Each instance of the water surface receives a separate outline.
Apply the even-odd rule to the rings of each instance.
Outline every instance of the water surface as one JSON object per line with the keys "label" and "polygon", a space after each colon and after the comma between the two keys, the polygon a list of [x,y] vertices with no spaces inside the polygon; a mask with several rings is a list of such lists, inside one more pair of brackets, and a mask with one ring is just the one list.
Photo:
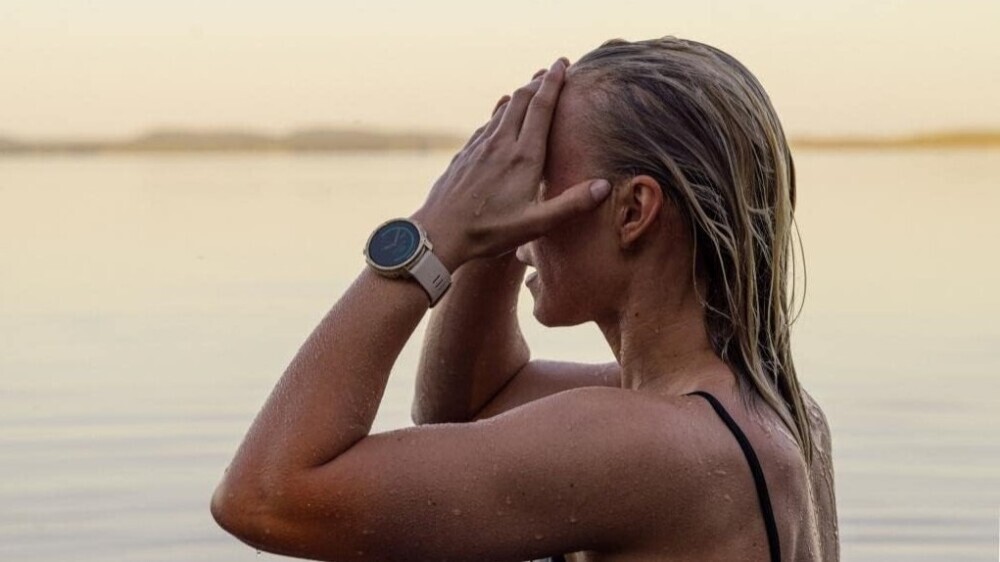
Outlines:
{"label": "water surface", "polygon": [[[361,246],[376,223],[414,211],[451,156],[447,153],[325,155],[201,155],[7,158],[0,160],[0,560],[129,560],[142,561],[255,560],[257,554],[217,528],[207,509],[211,492],[269,390],[314,326],[364,266]],[[988,561],[996,556],[1000,486],[1000,326],[1000,269],[997,265],[1000,151],[892,152],[798,153],[799,222],[809,267],[806,305],[793,333],[795,356],[805,385],[824,407],[832,426],[844,561]],[[535,357],[594,361],[613,359],[594,325],[551,331],[532,319],[530,294],[524,291],[519,314]],[[393,371],[374,430],[407,427],[421,327]]]}

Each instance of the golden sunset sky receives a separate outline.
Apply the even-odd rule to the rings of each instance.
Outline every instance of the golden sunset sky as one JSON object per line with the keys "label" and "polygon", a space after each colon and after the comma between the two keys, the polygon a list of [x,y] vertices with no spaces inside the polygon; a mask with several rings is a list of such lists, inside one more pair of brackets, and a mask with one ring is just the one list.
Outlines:
{"label": "golden sunset sky", "polygon": [[497,98],[529,79],[532,72],[562,55],[575,59],[608,38],[642,39],[670,34],[713,44],[741,59],[764,82],[790,134],[890,134],[942,128],[1000,128],[1000,1],[778,0],[535,2],[285,0],[281,2],[204,0],[0,0],[0,135],[27,138],[130,135],[152,127],[253,128],[272,133],[311,125],[432,129],[465,134],[483,121]]}

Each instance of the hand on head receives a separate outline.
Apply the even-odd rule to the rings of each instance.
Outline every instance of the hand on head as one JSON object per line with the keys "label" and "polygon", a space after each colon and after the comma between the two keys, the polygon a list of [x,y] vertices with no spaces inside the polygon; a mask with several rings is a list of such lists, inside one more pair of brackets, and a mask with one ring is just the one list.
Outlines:
{"label": "hand on head", "polygon": [[555,197],[542,201],[537,196],[545,160],[548,135],[569,61],[561,57],[547,70],[539,71],[529,83],[499,100],[489,121],[477,130],[462,149],[457,153],[444,173],[434,184],[423,206],[411,217],[426,229],[438,255],[451,271],[466,261],[479,257],[499,255],[541,235],[564,221],[597,208],[611,190],[607,180],[593,178],[577,184]]}

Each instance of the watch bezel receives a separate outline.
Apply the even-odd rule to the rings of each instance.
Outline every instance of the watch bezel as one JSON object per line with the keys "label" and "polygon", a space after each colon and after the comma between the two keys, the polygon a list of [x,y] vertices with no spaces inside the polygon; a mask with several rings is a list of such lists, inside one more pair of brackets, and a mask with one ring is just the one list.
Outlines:
{"label": "watch bezel", "polygon": [[[363,249],[363,253],[369,266],[370,266],[380,273],[390,275],[398,275],[408,273],[409,267],[415,263],[425,251],[432,250],[433,246],[427,236],[426,231],[422,228],[420,224],[406,217],[390,218],[378,225],[370,234]],[[369,250],[372,242],[377,234],[385,227],[394,222],[405,222],[414,226],[419,235],[419,241],[416,249],[412,255],[403,262],[397,265],[388,267],[377,264],[371,257]]]}

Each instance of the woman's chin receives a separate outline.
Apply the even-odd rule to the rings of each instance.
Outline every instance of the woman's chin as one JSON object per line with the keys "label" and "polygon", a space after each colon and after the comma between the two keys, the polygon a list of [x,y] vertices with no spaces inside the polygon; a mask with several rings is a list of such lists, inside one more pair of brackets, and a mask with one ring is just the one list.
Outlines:
{"label": "woman's chin", "polygon": [[545,319],[543,312],[538,305],[539,304],[537,299],[535,299],[532,314],[536,321],[542,325],[548,327],[548,324]]}
{"label": "woman's chin", "polygon": [[540,324],[546,327],[550,327],[571,326],[576,324],[567,320],[567,318],[560,318],[558,311],[553,309],[553,302],[545,297],[545,291],[542,290],[542,284],[537,276],[533,274],[525,281],[534,302],[533,311],[533,316]]}
{"label": "woman's chin", "polygon": [[534,318],[542,325],[547,327],[551,327],[551,324],[541,298],[536,288],[530,287],[530,291],[533,301],[533,309],[532,313]]}
{"label": "woman's chin", "polygon": [[556,327],[572,325],[567,323],[565,318],[561,318],[549,307],[547,307],[544,297],[537,296],[533,293],[534,302],[533,315],[536,320],[542,325],[546,327]]}

